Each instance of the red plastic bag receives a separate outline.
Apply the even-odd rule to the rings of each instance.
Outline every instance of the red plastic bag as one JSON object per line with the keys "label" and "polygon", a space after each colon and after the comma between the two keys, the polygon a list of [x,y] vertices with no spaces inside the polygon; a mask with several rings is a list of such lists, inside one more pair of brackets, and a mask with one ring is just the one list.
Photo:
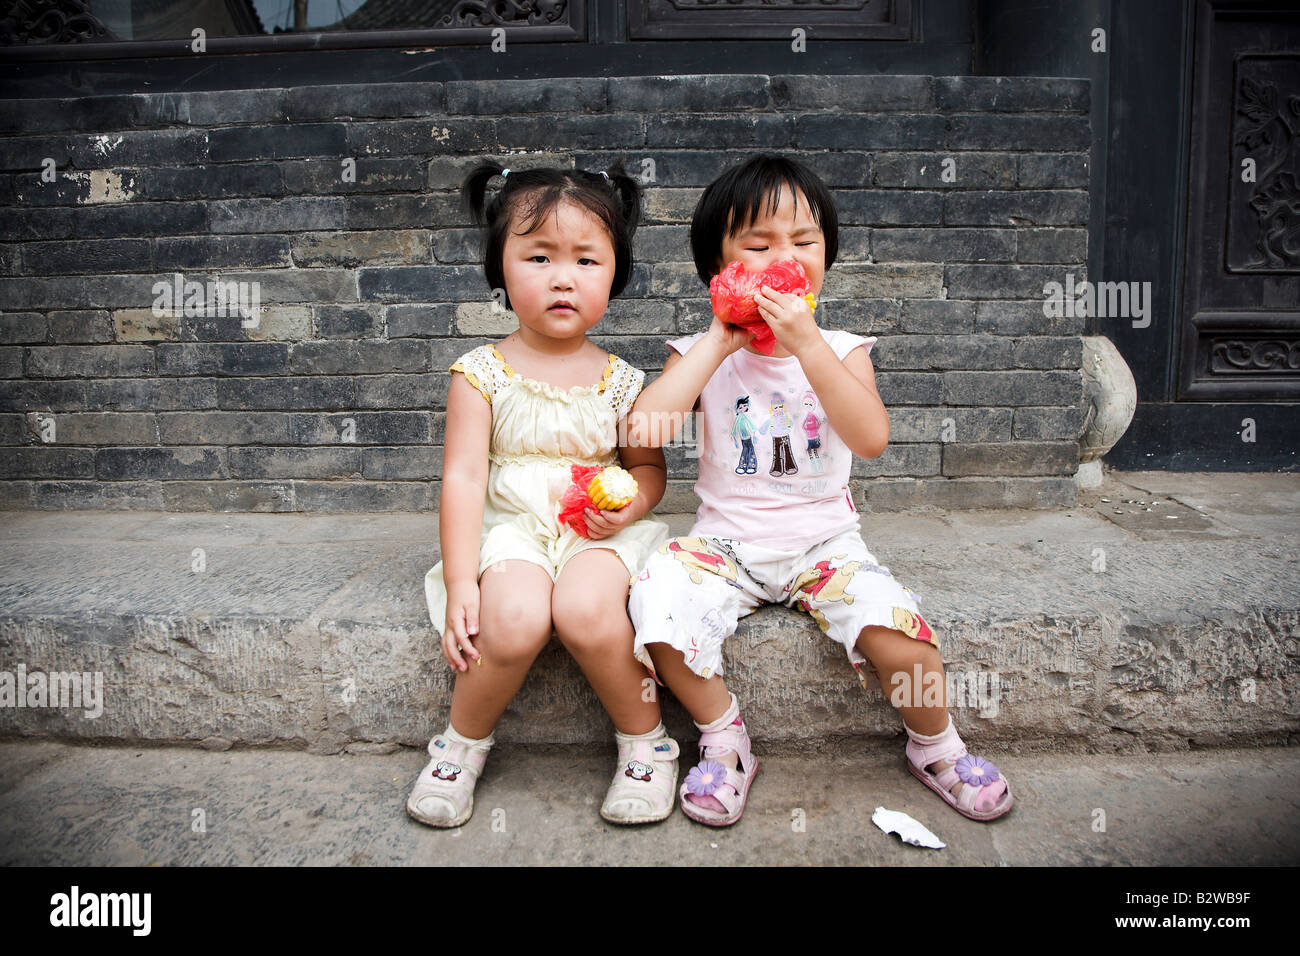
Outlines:
{"label": "red plastic bag", "polygon": [[603,471],[603,467],[572,465],[571,470],[573,481],[561,497],[561,507],[558,517],[559,522],[562,526],[566,524],[585,539],[590,537],[584,515],[587,508],[593,506],[589,496],[588,488],[594,477]]}
{"label": "red plastic bag", "polygon": [[740,261],[730,262],[710,283],[711,304],[714,313],[723,321],[742,327],[755,334],[750,344],[762,354],[772,355],[775,349],[776,339],[771,329],[763,319],[754,300],[754,295],[765,285],[782,292],[805,294],[812,289],[806,273],[796,260],[791,259],[774,263],[761,272],[748,272]]}

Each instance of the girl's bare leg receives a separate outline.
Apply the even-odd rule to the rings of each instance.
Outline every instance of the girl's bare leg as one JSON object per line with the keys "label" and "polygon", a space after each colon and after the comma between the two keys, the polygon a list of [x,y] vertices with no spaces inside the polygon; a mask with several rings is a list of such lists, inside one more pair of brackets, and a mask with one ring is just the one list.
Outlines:
{"label": "girl's bare leg", "polygon": [[567,562],[556,581],[549,608],[557,635],[579,665],[620,733],[638,735],[653,731],[660,721],[660,710],[653,683],[646,684],[648,673],[633,655],[633,629],[627,614],[628,569],[612,550],[602,548],[583,551]]}
{"label": "girl's bare leg", "polygon": [[496,564],[484,571],[480,578],[479,634],[472,642],[481,655],[482,664],[470,662],[468,670],[457,675],[451,706],[451,724],[460,735],[476,739],[488,736],[521,686],[533,662],[550,638],[552,627],[550,610],[553,586],[549,574],[539,566],[527,561],[511,560]]}
{"label": "girl's bare leg", "polygon": [[645,645],[660,678],[689,712],[696,723],[706,725],[714,722],[729,709],[731,701],[730,695],[722,678],[716,675],[706,679],[694,673],[687,665],[681,652],[666,643],[651,643]]}
{"label": "girl's bare leg", "polygon": [[[886,697],[890,697],[895,687],[894,678],[898,674],[908,692],[905,696],[905,705],[897,708],[906,726],[920,734],[931,736],[943,732],[947,726],[949,716],[946,703],[946,682],[941,654],[932,643],[912,639],[901,631],[881,626],[868,626],[863,629],[856,643],[858,650],[870,660],[880,678]],[[915,666],[921,664],[922,682],[917,687]],[[935,695],[937,689],[938,704],[924,705],[924,700]]]}

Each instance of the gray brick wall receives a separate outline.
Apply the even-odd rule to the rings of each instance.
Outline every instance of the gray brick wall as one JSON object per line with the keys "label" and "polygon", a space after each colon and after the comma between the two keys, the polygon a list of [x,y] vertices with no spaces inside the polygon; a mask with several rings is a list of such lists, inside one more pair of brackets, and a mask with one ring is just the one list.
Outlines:
{"label": "gray brick wall", "polygon": [[[751,76],[747,75],[358,85],[228,92],[140,94],[0,104],[0,507],[282,511],[424,510],[437,508],[448,365],[462,351],[511,332],[508,317],[493,313],[473,238],[455,197],[461,176],[481,156],[600,170],[619,157],[635,172],[652,171],[632,282],[598,329],[596,341],[653,374],[663,365],[664,339],[706,328],[709,301],[690,264],[686,223],[703,184],[754,149],[790,152],[816,167],[834,191],[842,220],[841,259],[827,276],[819,315],[827,325],[880,336],[874,365],[893,423],[892,445],[880,459],[854,462],[855,492],[863,507],[1052,507],[1072,502],[1080,423],[1082,319],[1043,317],[1043,283],[1086,278],[1089,88],[1086,80],[903,76]],[[153,286],[178,274],[191,281],[257,282],[264,309],[256,328],[244,328],[239,316],[155,315]],[[681,448],[671,450],[669,507],[692,508],[693,461]],[[58,170],[54,183],[40,175],[50,159]],[[348,158],[355,160],[355,182],[342,176]]]}

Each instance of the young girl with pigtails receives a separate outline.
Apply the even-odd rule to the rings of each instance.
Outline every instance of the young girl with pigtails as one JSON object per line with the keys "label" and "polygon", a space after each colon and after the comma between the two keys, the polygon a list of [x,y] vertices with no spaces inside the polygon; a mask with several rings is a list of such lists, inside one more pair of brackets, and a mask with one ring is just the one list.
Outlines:
{"label": "young girl with pigtails", "polygon": [[[493,731],[553,631],[576,660],[614,724],[618,755],[614,776],[600,811],[610,822],[631,824],[662,820],[672,811],[679,748],[664,730],[656,697],[642,693],[646,672],[633,655],[633,633],[626,607],[631,578],[666,537],[666,526],[649,515],[665,489],[665,463],[660,449],[619,445],[625,418],[641,391],[645,374],[586,339],[614,297],[626,287],[632,268],[632,241],[640,210],[640,189],[619,163],[604,173],[547,168],[515,170],[484,162],[463,183],[462,197],[485,236],[484,265],[488,288],[502,291],[520,326],[500,342],[470,350],[455,362],[448,396],[440,509],[441,562],[427,573],[425,585],[431,621],[441,635],[443,656],[456,674],[448,727],[427,745],[431,760],[420,774],[406,804],[410,816],[433,827],[460,827],[472,814],[474,789],[493,741]],[[635,479],[635,498],[619,509],[586,509],[584,535],[559,519],[561,501],[572,483],[573,469],[620,465]]]}

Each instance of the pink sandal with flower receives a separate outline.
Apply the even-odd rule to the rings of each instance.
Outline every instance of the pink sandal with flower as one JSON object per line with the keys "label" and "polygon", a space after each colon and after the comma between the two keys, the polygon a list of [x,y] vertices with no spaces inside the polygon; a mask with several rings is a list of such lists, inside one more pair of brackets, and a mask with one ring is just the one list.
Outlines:
{"label": "pink sandal with flower", "polygon": [[[701,762],[690,770],[680,790],[682,811],[690,818],[706,825],[720,827],[732,825],[739,820],[744,811],[749,790],[758,769],[757,759],[752,755],[749,736],[741,718],[737,718],[721,730],[703,732],[700,740]],[[714,798],[724,809],[725,813],[700,805],[689,799],[691,795]],[[728,752],[735,752],[739,758],[737,769],[730,769],[716,759]]]}
{"label": "pink sandal with flower", "polygon": [[[913,739],[910,730],[906,753],[909,771],[966,818],[978,821],[989,821],[1005,815],[1014,806],[1014,798],[1005,779],[995,765],[983,758],[970,755],[950,721],[947,729],[934,743],[922,744]],[[953,762],[953,766],[935,774],[928,769],[932,765],[946,760]],[[959,793],[954,795],[951,788],[959,782],[963,784]]]}

